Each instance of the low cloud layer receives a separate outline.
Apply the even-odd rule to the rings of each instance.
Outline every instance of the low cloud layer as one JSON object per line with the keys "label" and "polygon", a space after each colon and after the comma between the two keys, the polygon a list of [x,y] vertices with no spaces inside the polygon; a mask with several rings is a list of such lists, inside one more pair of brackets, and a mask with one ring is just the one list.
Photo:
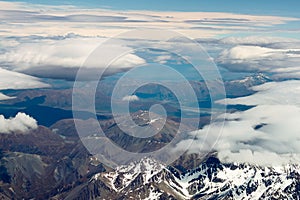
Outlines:
{"label": "low cloud layer", "polygon": [[[50,87],[49,85],[44,83],[37,78],[23,74],[16,72],[15,72],[0,68],[0,90],[13,89],[17,90],[18,89],[28,89],[39,88]],[[0,100],[3,100],[12,98],[14,97],[10,97],[1,93],[0,94]]]}
{"label": "low cloud layer", "polygon": [[300,107],[300,81],[296,80],[289,80],[291,81],[277,82],[271,82],[263,84],[258,86],[252,87],[252,90],[256,92],[252,95],[244,97],[236,98],[229,98],[225,100],[221,100],[217,102],[222,104],[237,105],[237,104],[244,105],[254,106],[259,105],[291,105]]}
{"label": "low cloud layer", "polygon": [[[299,101],[300,91],[299,87],[300,81],[287,81],[285,82],[277,82],[269,83],[253,88],[258,92],[253,95],[245,97],[233,99],[228,99],[228,104],[255,105],[255,107],[243,112],[237,112],[225,115],[225,125],[221,122],[216,122],[198,131],[191,133],[191,136],[195,136],[196,140],[194,144],[190,147],[190,152],[209,151],[214,150],[218,152],[219,158],[224,162],[245,162],[262,165],[278,165],[290,163],[299,163],[300,159],[300,137],[299,133],[300,125],[300,106]],[[184,141],[179,144],[179,148],[184,147],[188,141]],[[224,115],[219,118],[224,118]]]}
{"label": "low cloud layer", "polygon": [[0,100],[5,100],[12,99],[15,97],[10,97],[1,93],[0,94]]}
{"label": "low cloud layer", "polygon": [[7,119],[2,115],[0,115],[0,133],[6,134],[13,133],[25,133],[29,131],[30,130],[38,128],[37,121],[33,118],[23,113],[18,113],[15,117]]}
{"label": "low cloud layer", "polygon": [[[73,38],[68,38],[60,40],[49,40],[45,39],[39,40],[34,40],[27,42],[25,42],[11,49],[5,53],[0,56],[0,60],[3,62],[9,63],[12,65],[16,65],[15,69],[20,71],[25,70],[30,68],[43,67],[58,67],[60,66],[68,68],[79,67],[84,64],[89,55],[100,45],[106,40],[103,38],[88,38],[77,37]],[[118,51],[122,52],[131,50],[131,48],[122,45],[122,41],[113,41],[116,43],[114,44],[105,45],[106,52],[102,52],[103,56],[94,60],[94,62],[90,63],[91,65],[84,67],[91,68],[102,68],[106,67],[101,63],[106,63],[106,57],[112,52]],[[135,63],[143,63],[143,60],[133,54],[129,54],[129,55],[121,60],[122,65],[115,66],[121,68],[126,68],[131,66]]]}
{"label": "low cloud layer", "polygon": [[[143,59],[131,52],[132,48],[122,45],[122,40],[115,40],[113,44],[102,44],[105,40],[104,38],[94,37],[90,38],[82,37],[78,37],[68,37],[60,39],[58,38],[46,39],[48,38],[36,39],[32,38],[28,41],[24,41],[12,47],[8,47],[5,53],[0,54],[0,62],[6,65],[11,69],[24,73],[40,77],[74,79],[77,71],[81,67],[86,68],[87,77],[92,77],[96,69],[105,69],[109,63],[110,64],[108,73],[111,72],[116,73],[144,63],[146,62]],[[99,45],[103,45],[105,50],[98,56],[89,57],[91,54]],[[118,54],[119,51],[120,53],[127,52],[129,53],[119,58],[115,58],[111,60],[112,56]]]}
{"label": "low cloud layer", "polygon": [[278,80],[291,78],[298,79],[300,78],[300,51],[299,44],[300,46],[300,41],[295,39],[262,37],[248,37],[244,38],[226,38],[221,40],[220,43],[229,44],[234,46],[221,52],[219,56],[216,60],[218,64],[222,66],[231,71],[240,72],[262,72],[267,73],[273,77],[273,78]]}

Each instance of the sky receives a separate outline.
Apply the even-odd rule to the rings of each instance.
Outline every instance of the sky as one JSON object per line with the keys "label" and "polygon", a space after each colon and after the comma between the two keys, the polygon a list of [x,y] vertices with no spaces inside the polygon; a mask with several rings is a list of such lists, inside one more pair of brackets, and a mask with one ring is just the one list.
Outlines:
{"label": "sky", "polygon": [[182,0],[150,0],[131,0],[127,1],[123,0],[89,0],[85,1],[73,0],[54,0],[50,1],[46,0],[24,0],[23,2],[38,4],[59,5],[69,5],[82,6],[92,8],[106,8],[118,10],[143,10],[166,11],[186,11],[190,12],[194,11],[217,12],[229,12],[245,14],[256,14],[263,15],[267,14],[298,17],[300,16],[299,8],[300,6],[300,1],[296,0],[287,0],[283,2],[282,0],[254,0],[248,1],[226,0],[190,0],[186,1]]}

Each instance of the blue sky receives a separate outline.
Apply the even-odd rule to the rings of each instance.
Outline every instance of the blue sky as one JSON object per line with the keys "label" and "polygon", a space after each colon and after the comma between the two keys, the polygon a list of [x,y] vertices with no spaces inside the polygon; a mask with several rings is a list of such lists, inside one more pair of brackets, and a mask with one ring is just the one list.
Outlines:
{"label": "blue sky", "polygon": [[230,12],[247,14],[274,15],[289,16],[300,17],[300,1],[298,0],[250,0],[246,1],[230,0],[185,0],[140,0],[89,0],[85,1],[73,0],[54,0],[50,1],[46,0],[27,0],[23,2],[28,2],[38,4],[72,5],[82,6],[86,7],[107,8],[121,10],[150,10],[173,11],[207,11]]}

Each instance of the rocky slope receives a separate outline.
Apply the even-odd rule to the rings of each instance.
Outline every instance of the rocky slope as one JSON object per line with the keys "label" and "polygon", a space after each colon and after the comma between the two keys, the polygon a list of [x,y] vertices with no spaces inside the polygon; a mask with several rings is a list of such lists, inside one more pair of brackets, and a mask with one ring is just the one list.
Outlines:
{"label": "rocky slope", "polygon": [[94,160],[93,158],[80,142],[79,138],[73,135],[67,136],[59,135],[47,128],[40,126],[38,129],[25,133],[0,134],[0,195],[5,199],[48,199],[57,194],[66,192],[85,182],[96,173],[106,171],[101,163]]}

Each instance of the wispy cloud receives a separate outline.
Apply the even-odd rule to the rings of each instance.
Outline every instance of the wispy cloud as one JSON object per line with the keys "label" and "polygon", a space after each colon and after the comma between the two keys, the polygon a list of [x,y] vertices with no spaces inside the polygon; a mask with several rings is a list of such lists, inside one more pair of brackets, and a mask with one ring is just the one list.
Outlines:
{"label": "wispy cloud", "polygon": [[[210,37],[231,32],[233,29],[237,29],[237,24],[242,30],[246,27],[250,28],[269,27],[274,25],[283,24],[290,21],[294,21],[299,19],[286,17],[270,16],[261,16],[224,13],[192,12],[166,12],[144,11],[116,11],[100,9],[84,9],[68,6],[45,6],[20,3],[0,2],[1,11],[0,16],[4,23],[0,23],[0,29],[5,32],[0,32],[0,35],[6,36],[11,35],[25,36],[26,35],[63,35],[69,32],[89,36],[101,36],[110,37],[126,30],[131,30],[137,28],[160,28],[177,31],[187,35],[193,38],[206,37]],[[208,27],[217,29],[197,29]]]}

